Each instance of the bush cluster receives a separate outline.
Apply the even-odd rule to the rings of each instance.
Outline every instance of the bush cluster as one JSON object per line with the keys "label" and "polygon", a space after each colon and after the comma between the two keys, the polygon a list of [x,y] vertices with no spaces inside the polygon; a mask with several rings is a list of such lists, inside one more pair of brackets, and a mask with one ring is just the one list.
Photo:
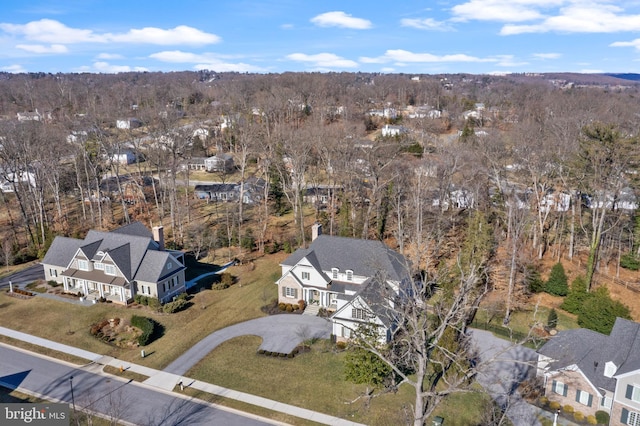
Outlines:
{"label": "bush cluster", "polygon": [[595,414],[595,420],[596,418],[598,424],[609,424],[610,420],[610,416],[607,412],[602,410],[598,410]]}
{"label": "bush cluster", "polygon": [[183,310],[187,307],[188,303],[185,298],[179,298],[175,300],[175,301],[167,303],[163,306],[163,312],[169,314],[178,312]]}
{"label": "bush cluster", "polygon": [[620,267],[631,270],[636,271],[640,270],[640,258],[632,253],[628,253],[621,256],[620,261]]}
{"label": "bush cluster", "polygon": [[138,294],[137,293],[134,297],[134,302],[141,305],[145,306],[149,306],[151,308],[155,310],[159,310],[161,306],[159,299]]}
{"label": "bush cluster", "polygon": [[29,291],[24,290],[19,288],[14,288],[13,290],[13,294],[14,293],[27,296],[34,296],[35,294]]}
{"label": "bush cluster", "polygon": [[213,284],[212,287],[213,290],[221,290],[226,289],[233,285],[235,282],[235,277],[231,274],[227,272],[223,272],[225,273],[220,274],[220,278],[219,282]]}
{"label": "bush cluster", "polygon": [[106,319],[94,324],[90,327],[90,334],[97,337],[100,337],[101,331],[101,330],[110,322]]}
{"label": "bush cluster", "polygon": [[558,296],[566,296],[568,292],[568,281],[563,265],[559,262],[553,266],[548,279],[545,285],[545,291],[550,294]]}
{"label": "bush cluster", "polygon": [[553,411],[558,410],[561,406],[562,405],[558,402],[556,401],[552,401],[550,402],[549,403],[549,408]]}
{"label": "bush cluster", "polygon": [[595,416],[593,415],[588,415],[586,418],[587,423],[590,425],[594,425],[598,424],[598,421],[597,421]]}
{"label": "bush cluster", "polygon": [[563,407],[563,411],[568,414],[570,414],[574,413],[575,410],[573,406],[567,404]]}
{"label": "bush cluster", "polygon": [[585,415],[581,412],[577,411],[573,413],[573,415],[574,419],[578,422],[581,422],[585,420]]}
{"label": "bush cluster", "polygon": [[131,325],[135,327],[140,329],[142,333],[138,338],[138,343],[140,346],[144,346],[151,342],[155,329],[155,323],[152,319],[145,317],[133,315],[131,319]]}
{"label": "bush cluster", "polygon": [[259,349],[257,353],[261,355],[269,356],[271,357],[288,358],[292,358],[299,353],[299,349],[297,346],[292,352],[287,354],[283,353],[276,352],[266,351],[263,349]]}
{"label": "bush cluster", "polygon": [[285,303],[281,302],[277,305],[280,311],[285,311],[290,313],[296,311],[300,309],[299,305],[297,304]]}

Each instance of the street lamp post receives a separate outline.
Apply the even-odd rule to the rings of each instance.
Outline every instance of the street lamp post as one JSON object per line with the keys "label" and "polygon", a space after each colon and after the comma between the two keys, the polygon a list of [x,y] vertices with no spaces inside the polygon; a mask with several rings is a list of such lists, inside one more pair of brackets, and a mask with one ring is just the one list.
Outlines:
{"label": "street lamp post", "polygon": [[69,378],[70,388],[71,390],[72,404],[74,415],[75,418],[76,416],[76,411],[74,395],[73,386],[73,378],[72,374]]}
{"label": "street lamp post", "polygon": [[554,414],[553,426],[557,426],[557,419],[560,412],[559,408]]}

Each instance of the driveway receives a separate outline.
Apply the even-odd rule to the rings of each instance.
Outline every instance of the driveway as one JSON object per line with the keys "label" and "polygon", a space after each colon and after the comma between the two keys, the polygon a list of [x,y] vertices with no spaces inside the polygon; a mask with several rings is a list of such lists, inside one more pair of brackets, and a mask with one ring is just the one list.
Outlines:
{"label": "driveway", "polygon": [[4,287],[8,287],[10,281],[15,285],[19,285],[28,284],[39,279],[45,280],[43,264],[37,263],[32,265],[25,269],[16,272],[6,277],[0,278],[0,288]]}
{"label": "driveway", "polygon": [[506,410],[507,416],[514,425],[539,425],[538,416],[541,410],[523,400],[517,390],[518,385],[524,380],[535,375],[535,362],[538,356],[534,350],[519,345],[515,345],[505,340],[496,337],[488,331],[472,329],[470,333],[478,353],[480,364],[477,380],[493,398],[499,406]]}
{"label": "driveway", "polygon": [[184,353],[162,371],[178,375],[183,375],[217,346],[230,339],[245,335],[255,335],[261,337],[263,341],[259,348],[266,351],[289,354],[302,342],[311,338],[328,339],[331,333],[331,322],[326,319],[315,316],[291,314],[280,314],[254,319],[219,330],[206,337]]}

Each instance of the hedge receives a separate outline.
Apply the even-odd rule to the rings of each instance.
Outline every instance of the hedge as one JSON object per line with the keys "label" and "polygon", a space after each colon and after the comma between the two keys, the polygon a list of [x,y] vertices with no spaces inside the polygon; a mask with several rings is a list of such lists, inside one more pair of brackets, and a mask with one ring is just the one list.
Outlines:
{"label": "hedge", "polygon": [[132,326],[139,328],[143,332],[138,338],[138,343],[140,346],[144,346],[151,342],[155,329],[155,322],[150,318],[133,315],[131,321]]}

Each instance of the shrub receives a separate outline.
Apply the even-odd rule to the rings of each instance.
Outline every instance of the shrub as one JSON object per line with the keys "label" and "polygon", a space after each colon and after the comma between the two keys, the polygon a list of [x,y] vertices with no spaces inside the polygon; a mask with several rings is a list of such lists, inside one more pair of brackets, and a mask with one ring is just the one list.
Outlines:
{"label": "shrub", "polygon": [[621,256],[620,261],[620,267],[631,270],[636,271],[640,270],[640,259],[632,253],[628,253]]}
{"label": "shrub", "polygon": [[549,408],[554,411],[559,409],[561,406],[561,404],[559,402],[555,401],[551,401],[549,404]]}
{"label": "shrub", "polygon": [[347,342],[343,341],[340,341],[336,342],[336,348],[339,350],[345,350],[347,347]]}
{"label": "shrub", "polygon": [[609,424],[610,420],[610,415],[606,411],[598,410],[595,414],[595,420],[596,418],[598,424]]}
{"label": "shrub", "polygon": [[292,304],[288,303],[287,305],[286,303],[286,309],[285,307],[286,312],[293,312],[293,308]]}
{"label": "shrub", "polygon": [[549,312],[547,319],[547,326],[550,328],[556,328],[558,321],[558,316],[556,310],[552,308]]}
{"label": "shrub", "polygon": [[572,414],[575,411],[573,406],[567,404],[563,407],[563,411],[568,414]]}
{"label": "shrub", "polygon": [[155,323],[152,319],[145,317],[133,315],[131,319],[131,325],[140,329],[142,333],[138,338],[138,343],[140,346],[144,346],[152,340],[155,329]]}
{"label": "shrub", "polygon": [[179,298],[174,301],[166,304],[163,307],[163,312],[169,314],[178,312],[186,308],[188,304],[188,303],[185,299],[181,299]]}
{"label": "shrub", "polygon": [[286,304],[282,302],[281,301],[278,305],[278,307],[280,311],[284,311],[286,308]]}
{"label": "shrub", "polygon": [[534,293],[538,293],[543,292],[545,288],[545,284],[540,275],[540,273],[534,265],[527,265],[525,268],[525,281],[528,288],[530,292]]}
{"label": "shrub", "polygon": [[558,296],[566,296],[568,292],[568,282],[566,274],[562,263],[558,262],[553,266],[548,279],[545,286],[545,291],[550,294]]}
{"label": "shrub", "polygon": [[227,272],[223,272],[220,276],[220,283],[226,286],[225,288],[227,288],[232,285],[234,284],[235,280],[234,276]]}
{"label": "shrub", "polygon": [[574,419],[578,422],[580,422],[584,421],[585,417],[585,416],[582,412],[576,411],[573,415]]}
{"label": "shrub", "polygon": [[298,301],[298,305],[300,310],[304,310],[306,306],[306,302],[302,299]]}
{"label": "shrub", "polygon": [[162,306],[158,298],[148,297],[147,303],[150,308],[159,312],[162,307]]}
{"label": "shrub", "polygon": [[560,306],[561,309],[574,314],[579,314],[585,300],[589,297],[589,293],[587,291],[587,287],[586,278],[583,276],[578,276],[573,281],[569,292]]}
{"label": "shrub", "polygon": [[617,317],[631,320],[629,308],[622,304],[621,302],[612,300],[609,294],[607,287],[601,286],[591,293],[582,306],[578,315],[578,323],[581,327],[596,331],[605,334],[610,334]]}
{"label": "shrub", "polygon": [[588,415],[586,418],[587,423],[591,425],[595,425],[599,423],[594,415]]}

